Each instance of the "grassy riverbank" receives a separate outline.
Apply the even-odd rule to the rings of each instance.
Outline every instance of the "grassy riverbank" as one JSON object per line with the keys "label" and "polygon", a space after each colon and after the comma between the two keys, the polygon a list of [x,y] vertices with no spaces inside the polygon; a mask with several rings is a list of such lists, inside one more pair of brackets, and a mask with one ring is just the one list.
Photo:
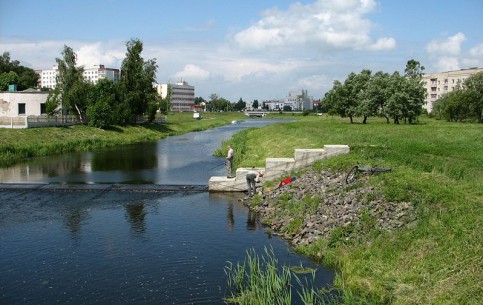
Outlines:
{"label": "grassy riverbank", "polygon": [[237,166],[264,166],[265,157],[293,157],[293,148],[319,148],[326,144],[348,144],[351,149],[351,154],[320,162],[314,166],[346,171],[355,164],[387,166],[394,170],[389,174],[373,177],[372,183],[381,189],[386,199],[392,201],[410,201],[416,204],[418,220],[412,227],[393,232],[374,232],[358,243],[345,243],[343,239],[331,247],[326,240],[320,240],[311,246],[297,249],[338,269],[340,273],[338,284],[376,304],[478,304],[483,298],[482,282],[483,252],[482,242],[483,172],[483,125],[453,123],[424,119],[417,125],[394,125],[373,119],[367,124],[351,124],[339,118],[309,116],[297,122],[271,125],[260,129],[249,129],[238,134],[231,140],[238,154]]}
{"label": "grassy riverbank", "polygon": [[116,127],[106,130],[85,126],[59,127],[53,127],[26,129],[0,129],[0,166],[5,166],[29,157],[57,154],[72,151],[84,151],[98,149],[105,147],[132,143],[158,140],[167,136],[181,134],[193,131],[199,131],[228,124],[233,120],[240,120],[245,118],[242,113],[205,113],[202,120],[194,120],[191,113],[174,113],[168,115],[168,122],[164,124],[150,124],[135,126]]}

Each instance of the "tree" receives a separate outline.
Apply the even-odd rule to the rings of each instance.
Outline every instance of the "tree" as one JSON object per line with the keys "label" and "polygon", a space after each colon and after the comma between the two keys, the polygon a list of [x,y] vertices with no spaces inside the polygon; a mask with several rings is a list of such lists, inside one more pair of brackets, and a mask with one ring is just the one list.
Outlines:
{"label": "tree", "polygon": [[126,57],[122,62],[121,71],[121,81],[124,98],[124,102],[128,105],[133,117],[131,117],[131,122],[135,122],[135,116],[146,114],[148,103],[156,103],[156,92],[152,84],[155,83],[155,75],[157,68],[156,59],[152,59],[145,61],[141,56],[143,49],[143,43],[138,39],[132,39],[126,43],[127,50]]}
{"label": "tree", "polygon": [[172,87],[169,85],[168,84],[167,91],[167,96],[164,98],[159,97],[159,108],[161,113],[163,114],[167,114],[171,109],[171,103],[172,91]]}
{"label": "tree", "polygon": [[367,89],[366,94],[366,98],[368,99],[366,107],[369,107],[369,112],[374,115],[378,116],[382,116],[386,118],[386,122],[389,123],[390,116],[387,112],[386,103],[392,94],[389,84],[390,84],[390,74],[379,71],[372,76]]}
{"label": "tree", "polygon": [[233,106],[234,110],[239,111],[241,111],[245,109],[246,107],[246,101],[245,103],[241,97],[238,102]]}
{"label": "tree", "polygon": [[4,52],[0,58],[0,75],[4,73],[13,72],[17,74],[17,78],[14,83],[17,84],[17,90],[21,91],[30,88],[36,88],[39,76],[33,69],[27,67],[21,66],[19,60],[10,61],[10,52]]}
{"label": "tree", "polygon": [[83,123],[87,107],[87,84],[83,77],[84,68],[76,66],[77,60],[76,54],[73,49],[65,45],[62,54],[62,58],[55,58],[58,65],[59,73],[57,80],[57,86],[59,86],[62,98],[63,107],[69,111],[77,114]]}
{"label": "tree", "polygon": [[407,62],[405,70],[405,76],[409,78],[417,78],[421,79],[423,74],[423,72],[425,69],[425,67],[420,64],[419,61],[417,61],[413,59],[412,59]]}
{"label": "tree", "polygon": [[259,105],[259,104],[258,100],[254,100],[252,104],[253,109],[258,109]]}
{"label": "tree", "polygon": [[350,98],[354,100],[355,109],[352,113],[353,115],[362,116],[363,118],[363,124],[367,123],[367,118],[375,114],[375,110],[372,101],[370,93],[368,90],[372,76],[371,75],[372,71],[365,69],[367,70],[363,70],[353,78],[351,85]]}
{"label": "tree", "polygon": [[46,100],[46,111],[49,116],[53,116],[58,114],[61,110],[59,107],[61,104],[61,98],[60,91],[58,87],[56,87],[56,88],[50,91],[48,96]]}
{"label": "tree", "polygon": [[13,71],[8,71],[10,72],[6,72],[0,73],[0,91],[4,91],[8,90],[9,85],[16,84],[18,81],[18,74]]}
{"label": "tree", "polygon": [[89,105],[87,112],[90,118],[89,122],[89,126],[97,127],[98,128],[105,129],[113,125],[114,121],[112,113],[112,108],[111,103],[112,105],[114,96],[103,96],[98,99],[93,104]]}
{"label": "tree", "polygon": [[479,72],[469,77],[465,80],[463,85],[466,90],[466,97],[468,101],[469,105],[469,109],[472,114],[476,117],[479,123],[483,123],[483,72]]}

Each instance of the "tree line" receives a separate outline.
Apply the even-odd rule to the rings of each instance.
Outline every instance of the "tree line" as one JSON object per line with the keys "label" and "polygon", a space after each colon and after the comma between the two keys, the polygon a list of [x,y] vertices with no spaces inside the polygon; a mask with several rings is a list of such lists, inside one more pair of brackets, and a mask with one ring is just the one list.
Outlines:
{"label": "tree line", "polygon": [[353,123],[355,117],[362,117],[362,123],[367,123],[368,117],[385,117],[388,124],[392,118],[394,124],[399,124],[401,120],[407,123],[413,123],[423,111],[424,100],[427,94],[422,82],[422,72],[425,68],[417,60],[408,60],[404,75],[402,75],[397,71],[391,74],[380,71],[373,74],[371,70],[365,69],[358,74],[351,72],[344,82],[334,81],[333,86],[325,95],[321,102],[320,106],[323,111],[349,118],[350,122]]}

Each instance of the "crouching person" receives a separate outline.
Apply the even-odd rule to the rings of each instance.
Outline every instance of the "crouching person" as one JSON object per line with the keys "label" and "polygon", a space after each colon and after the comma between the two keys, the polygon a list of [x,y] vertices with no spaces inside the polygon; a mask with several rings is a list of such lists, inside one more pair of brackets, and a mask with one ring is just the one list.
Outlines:
{"label": "crouching person", "polygon": [[253,197],[256,191],[256,183],[261,181],[260,180],[259,178],[264,176],[264,172],[263,171],[259,171],[251,170],[246,174],[246,178],[248,187],[248,197]]}

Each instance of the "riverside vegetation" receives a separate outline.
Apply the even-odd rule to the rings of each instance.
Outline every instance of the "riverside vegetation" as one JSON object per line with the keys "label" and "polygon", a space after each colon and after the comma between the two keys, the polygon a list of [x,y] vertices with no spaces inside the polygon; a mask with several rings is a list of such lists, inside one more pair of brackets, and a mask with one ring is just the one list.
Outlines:
{"label": "riverside vegetation", "polygon": [[204,118],[200,120],[194,120],[191,113],[171,113],[166,116],[168,123],[160,124],[150,124],[123,126],[119,126],[103,129],[86,126],[52,127],[25,129],[0,129],[0,166],[5,166],[32,157],[64,153],[72,151],[83,151],[100,149],[104,147],[156,140],[172,135],[204,130],[228,124],[233,120],[239,120],[245,117],[240,113],[203,113]]}
{"label": "riverside vegetation", "polygon": [[[338,274],[335,285],[342,298],[332,301],[336,303],[357,304],[479,304],[483,298],[482,258],[483,154],[483,124],[451,123],[423,118],[416,124],[391,125],[382,120],[364,124],[350,124],[340,118],[307,116],[298,121],[243,130],[228,141],[236,149],[235,165],[241,167],[263,167],[266,157],[293,157],[294,148],[319,148],[326,144],[348,144],[351,149],[350,154],[318,162],[308,169],[290,174],[310,181],[310,177],[334,176],[333,181],[341,181],[349,169],[356,164],[390,167],[392,172],[364,178],[353,185],[339,184],[335,192],[327,192],[322,180],[284,186],[280,189],[269,191],[280,181],[265,181],[263,191],[249,203],[252,208],[262,210],[266,224],[292,242],[298,251],[336,269]],[[377,217],[367,208],[347,225],[334,226],[309,240],[300,238],[323,216],[320,211],[333,199],[340,200],[344,193],[364,190],[351,198],[360,204],[378,201],[381,209],[392,204],[394,209],[407,206],[406,219],[389,226],[379,226]],[[234,295],[246,298],[239,304],[267,304],[259,301],[247,302],[246,295],[259,288],[243,284]],[[313,297],[306,304],[326,304],[326,299],[317,296],[319,292],[309,287],[306,292]],[[338,202],[340,208],[350,208],[348,202]],[[319,194],[313,194],[314,185],[318,186]],[[267,215],[262,206],[267,206],[271,211]],[[248,263],[253,259],[254,253],[249,253]],[[235,276],[244,273],[236,269]]]}

